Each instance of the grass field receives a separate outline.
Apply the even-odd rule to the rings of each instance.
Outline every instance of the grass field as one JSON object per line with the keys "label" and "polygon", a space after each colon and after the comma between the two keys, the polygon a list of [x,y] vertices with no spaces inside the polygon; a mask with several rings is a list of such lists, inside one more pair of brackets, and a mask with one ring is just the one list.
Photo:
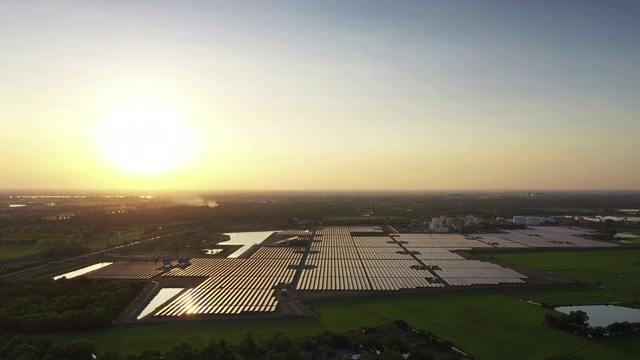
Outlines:
{"label": "grass field", "polygon": [[369,310],[390,319],[402,318],[407,319],[412,326],[434,332],[444,339],[451,341],[464,351],[483,359],[540,359],[568,353],[573,348],[579,346],[583,339],[569,334],[562,333],[543,324],[544,316],[549,310],[512,299],[500,294],[492,293],[480,294],[454,294],[407,298],[397,302],[386,299],[371,301],[355,302],[354,306]]}
{"label": "grass field", "polygon": [[585,346],[572,353],[572,355],[586,359],[638,359],[640,356],[640,334],[634,334],[618,337],[613,337],[599,340],[596,342],[589,342],[585,344]]}
{"label": "grass field", "polygon": [[639,298],[633,295],[609,289],[605,289],[597,286],[587,286],[566,287],[562,288],[503,291],[503,294],[516,300],[529,301],[539,304],[546,303],[552,306],[571,305],[580,305],[609,304],[617,302],[631,302],[635,301]]}
{"label": "grass field", "polygon": [[[256,339],[264,340],[278,329],[293,337],[311,336],[326,330],[343,332],[364,327],[385,324],[397,319],[403,319],[413,326],[438,334],[443,339],[453,341],[458,348],[482,359],[543,359],[570,354],[580,347],[580,357],[584,359],[601,359],[602,354],[616,354],[615,359],[632,359],[640,349],[640,342],[628,340],[587,342],[584,338],[549,327],[543,323],[545,314],[551,311],[496,292],[461,293],[360,300],[339,300],[315,302],[310,305],[319,315],[317,319],[309,320],[225,322],[182,324],[120,328],[84,333],[80,337],[97,341],[100,350],[116,349],[123,353],[136,353],[143,349],[157,349],[166,350],[182,342],[187,342],[199,347],[198,339],[204,343],[210,338],[224,338],[236,345],[247,331],[252,331]],[[79,334],[59,334],[53,337],[55,341],[62,342],[79,337]],[[554,296],[550,291],[546,296]]]}
{"label": "grass field", "polygon": [[140,240],[143,234],[143,230],[133,228],[125,230],[120,233],[111,235],[108,236],[89,243],[88,246],[93,250],[98,250],[103,249],[107,247],[107,245],[114,246],[125,244],[131,242]]}
{"label": "grass field", "polygon": [[16,226],[2,229],[0,239],[4,242],[0,244],[0,260],[15,259],[21,257],[37,254],[48,249],[58,246],[72,244],[77,244],[86,246],[94,250],[99,250],[104,249],[108,246],[115,246],[139,240],[143,234],[143,230],[135,227],[106,227],[97,229],[93,229],[84,227],[69,227],[62,229],[52,227],[36,226]]}
{"label": "grass field", "polygon": [[54,247],[55,245],[26,244],[2,244],[0,247],[0,260],[5,260],[14,259],[39,253],[50,248]]}
{"label": "grass field", "polygon": [[618,291],[631,294],[639,301],[640,294],[640,249],[612,249],[608,250],[584,251],[516,251],[482,253],[478,256],[485,258],[493,258],[519,265],[555,273],[575,279],[584,281]]}

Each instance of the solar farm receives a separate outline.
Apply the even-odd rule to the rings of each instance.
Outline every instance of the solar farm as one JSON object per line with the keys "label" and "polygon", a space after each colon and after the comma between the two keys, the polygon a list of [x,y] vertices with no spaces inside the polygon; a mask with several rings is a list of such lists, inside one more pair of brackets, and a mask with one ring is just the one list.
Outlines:
{"label": "solar farm", "polygon": [[225,315],[274,313],[283,300],[291,300],[290,294],[294,293],[301,295],[328,292],[400,291],[410,289],[440,288],[525,283],[526,276],[515,271],[490,262],[467,259],[457,252],[479,248],[492,249],[547,248],[593,248],[616,246],[612,244],[582,238],[588,234],[588,230],[563,227],[534,227],[529,229],[490,234],[463,235],[459,234],[405,234],[384,232],[377,226],[322,227],[314,232],[303,230],[289,230],[278,232],[279,236],[304,236],[311,241],[306,247],[263,245],[246,258],[194,258],[184,267],[174,267],[167,271],[150,262],[118,262],[87,274],[91,278],[102,278],[140,280],[193,278],[202,280],[199,285],[184,290],[153,313],[156,318],[190,315]]}

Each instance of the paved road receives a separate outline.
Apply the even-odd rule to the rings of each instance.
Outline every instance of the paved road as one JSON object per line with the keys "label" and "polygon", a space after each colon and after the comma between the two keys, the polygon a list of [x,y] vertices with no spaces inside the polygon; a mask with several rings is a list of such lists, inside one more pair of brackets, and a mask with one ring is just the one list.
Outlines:
{"label": "paved road", "polygon": [[315,238],[316,231],[315,228],[309,238],[310,240],[305,249],[302,257],[293,279],[287,293],[286,299],[289,305],[293,309],[295,316],[303,316],[307,314],[297,306],[297,301],[293,299],[293,295],[296,290],[302,273],[306,264],[306,261],[311,250],[314,238]]}

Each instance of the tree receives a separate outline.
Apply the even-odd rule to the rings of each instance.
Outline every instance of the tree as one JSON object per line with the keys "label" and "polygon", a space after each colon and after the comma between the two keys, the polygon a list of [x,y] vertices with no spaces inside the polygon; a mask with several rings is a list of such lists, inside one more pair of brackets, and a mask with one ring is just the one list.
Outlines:
{"label": "tree", "polygon": [[31,344],[24,343],[15,347],[11,354],[11,357],[21,360],[39,360],[37,347]]}
{"label": "tree", "polygon": [[201,357],[208,360],[220,360],[233,359],[234,355],[232,350],[226,346],[227,344],[223,338],[218,344],[213,337],[211,338],[208,344],[202,349],[201,353]]}
{"label": "tree", "polygon": [[64,358],[71,360],[89,360],[93,359],[93,355],[95,351],[95,342],[83,339],[79,339],[77,340],[73,340],[67,343],[63,346],[63,350]]}
{"label": "tree", "polygon": [[238,353],[244,357],[250,359],[256,357],[261,354],[261,350],[255,341],[251,332],[247,332],[244,337],[241,341],[238,346]]}
{"label": "tree", "polygon": [[293,343],[291,339],[285,335],[285,333],[281,331],[276,331],[267,341],[267,348],[271,349],[277,353],[285,353],[292,347]]}
{"label": "tree", "polygon": [[187,360],[198,359],[196,351],[192,348],[191,344],[183,342],[179,345],[175,347],[166,354],[165,359],[168,360]]}
{"label": "tree", "polygon": [[97,357],[101,360],[124,360],[124,357],[120,355],[117,351],[107,351],[101,354]]}

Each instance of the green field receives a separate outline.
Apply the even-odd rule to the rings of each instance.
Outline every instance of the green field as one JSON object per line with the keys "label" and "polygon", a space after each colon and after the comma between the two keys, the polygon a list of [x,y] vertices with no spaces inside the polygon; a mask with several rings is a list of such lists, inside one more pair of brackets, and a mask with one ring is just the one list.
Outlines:
{"label": "green field", "polygon": [[73,244],[83,245],[93,250],[100,250],[111,246],[115,246],[139,240],[143,234],[143,229],[134,227],[107,227],[95,228],[75,226],[62,228],[39,226],[16,226],[0,229],[0,260],[7,260],[36,254],[55,247]]}
{"label": "green field", "polygon": [[548,271],[574,279],[583,281],[634,296],[638,300],[640,293],[640,249],[608,249],[610,250],[568,251],[524,251],[484,252],[477,255],[483,258],[492,258],[540,270]]}
{"label": "green field", "polygon": [[0,260],[8,260],[31,255],[39,253],[50,248],[54,247],[53,245],[25,244],[2,244],[0,247]]}
{"label": "green field", "polygon": [[[258,340],[264,340],[276,330],[281,330],[293,337],[311,336],[326,330],[341,332],[364,327],[385,324],[397,319],[404,319],[415,328],[431,331],[446,340],[453,341],[458,348],[482,359],[543,359],[570,354],[580,347],[579,357],[586,359],[601,359],[603,354],[615,354],[615,359],[635,359],[634,354],[640,351],[640,336],[623,341],[610,339],[587,342],[584,338],[549,327],[543,323],[545,315],[552,311],[496,292],[459,293],[391,298],[352,300],[339,300],[315,302],[310,305],[319,315],[317,319],[309,320],[258,321],[242,322],[217,322],[117,328],[80,334],[81,337],[96,341],[100,351],[112,349],[125,353],[136,353],[143,349],[154,349],[167,350],[183,341],[199,347],[198,339],[204,343],[210,338],[224,338],[236,345],[247,331],[252,331]],[[78,334],[59,334],[53,337],[57,343],[80,337]]]}
{"label": "green field", "polygon": [[504,291],[503,294],[516,300],[529,301],[538,304],[546,303],[551,306],[572,305],[580,305],[609,304],[619,302],[632,302],[638,300],[637,296],[609,289],[602,288],[597,286],[576,286],[546,289],[539,289]]}
{"label": "green field", "polygon": [[640,352],[640,334],[637,334],[601,339],[596,342],[589,342],[583,347],[574,352],[573,355],[581,358],[588,359],[638,359]]}

